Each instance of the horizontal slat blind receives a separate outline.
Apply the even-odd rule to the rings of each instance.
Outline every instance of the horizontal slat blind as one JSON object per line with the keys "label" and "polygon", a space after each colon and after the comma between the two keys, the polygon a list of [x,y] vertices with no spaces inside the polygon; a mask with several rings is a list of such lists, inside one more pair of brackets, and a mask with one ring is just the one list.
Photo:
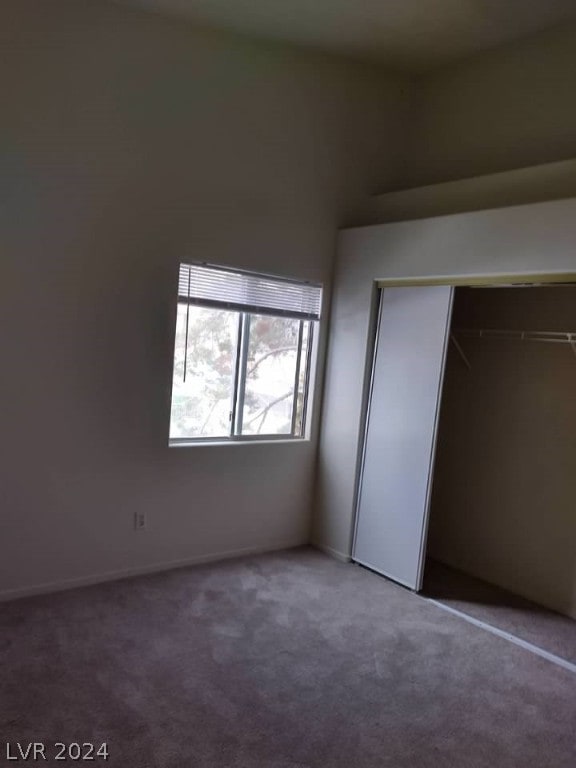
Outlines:
{"label": "horizontal slat blind", "polygon": [[207,265],[180,264],[178,294],[180,300],[197,305],[263,314],[267,314],[311,320],[320,319],[322,290],[319,285]]}

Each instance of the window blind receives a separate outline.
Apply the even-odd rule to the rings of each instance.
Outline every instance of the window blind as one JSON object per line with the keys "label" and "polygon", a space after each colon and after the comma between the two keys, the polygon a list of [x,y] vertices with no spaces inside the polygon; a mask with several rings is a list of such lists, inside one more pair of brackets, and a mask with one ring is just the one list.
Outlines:
{"label": "window blind", "polygon": [[322,290],[320,285],[208,265],[180,264],[178,292],[179,300],[192,304],[209,307],[311,320],[320,319]]}

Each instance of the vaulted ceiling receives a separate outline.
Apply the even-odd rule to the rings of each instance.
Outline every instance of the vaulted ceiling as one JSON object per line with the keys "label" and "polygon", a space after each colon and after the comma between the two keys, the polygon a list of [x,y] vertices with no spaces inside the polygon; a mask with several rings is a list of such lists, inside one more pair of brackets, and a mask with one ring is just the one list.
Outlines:
{"label": "vaulted ceiling", "polygon": [[387,63],[395,67],[412,71],[421,71],[448,63],[497,45],[529,36],[541,30],[576,19],[576,0],[116,0],[121,3],[189,19],[196,22],[262,37],[305,45],[319,49]]}

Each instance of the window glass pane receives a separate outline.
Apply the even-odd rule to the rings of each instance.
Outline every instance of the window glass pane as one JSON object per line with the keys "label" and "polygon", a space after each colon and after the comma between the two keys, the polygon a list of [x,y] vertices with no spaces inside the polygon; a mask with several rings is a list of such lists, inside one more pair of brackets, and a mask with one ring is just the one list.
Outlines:
{"label": "window glass pane", "polygon": [[[175,347],[170,434],[170,438],[228,437],[230,433],[230,414],[232,409],[238,330],[239,313],[178,304]],[[187,313],[188,319],[187,350],[186,345],[186,327]]]}
{"label": "window glass pane", "polygon": [[255,314],[250,316],[248,352],[242,426],[242,434],[250,435],[291,434],[300,321],[295,319],[281,318]]}

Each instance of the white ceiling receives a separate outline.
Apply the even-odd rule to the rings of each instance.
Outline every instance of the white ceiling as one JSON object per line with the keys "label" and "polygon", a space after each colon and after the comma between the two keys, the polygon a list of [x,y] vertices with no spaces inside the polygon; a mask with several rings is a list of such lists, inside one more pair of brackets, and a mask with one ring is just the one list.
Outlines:
{"label": "white ceiling", "polygon": [[388,63],[396,67],[416,71],[438,66],[496,45],[531,35],[543,29],[576,19],[576,0],[116,0],[125,5],[135,6],[257,36],[307,45],[319,49]]}

